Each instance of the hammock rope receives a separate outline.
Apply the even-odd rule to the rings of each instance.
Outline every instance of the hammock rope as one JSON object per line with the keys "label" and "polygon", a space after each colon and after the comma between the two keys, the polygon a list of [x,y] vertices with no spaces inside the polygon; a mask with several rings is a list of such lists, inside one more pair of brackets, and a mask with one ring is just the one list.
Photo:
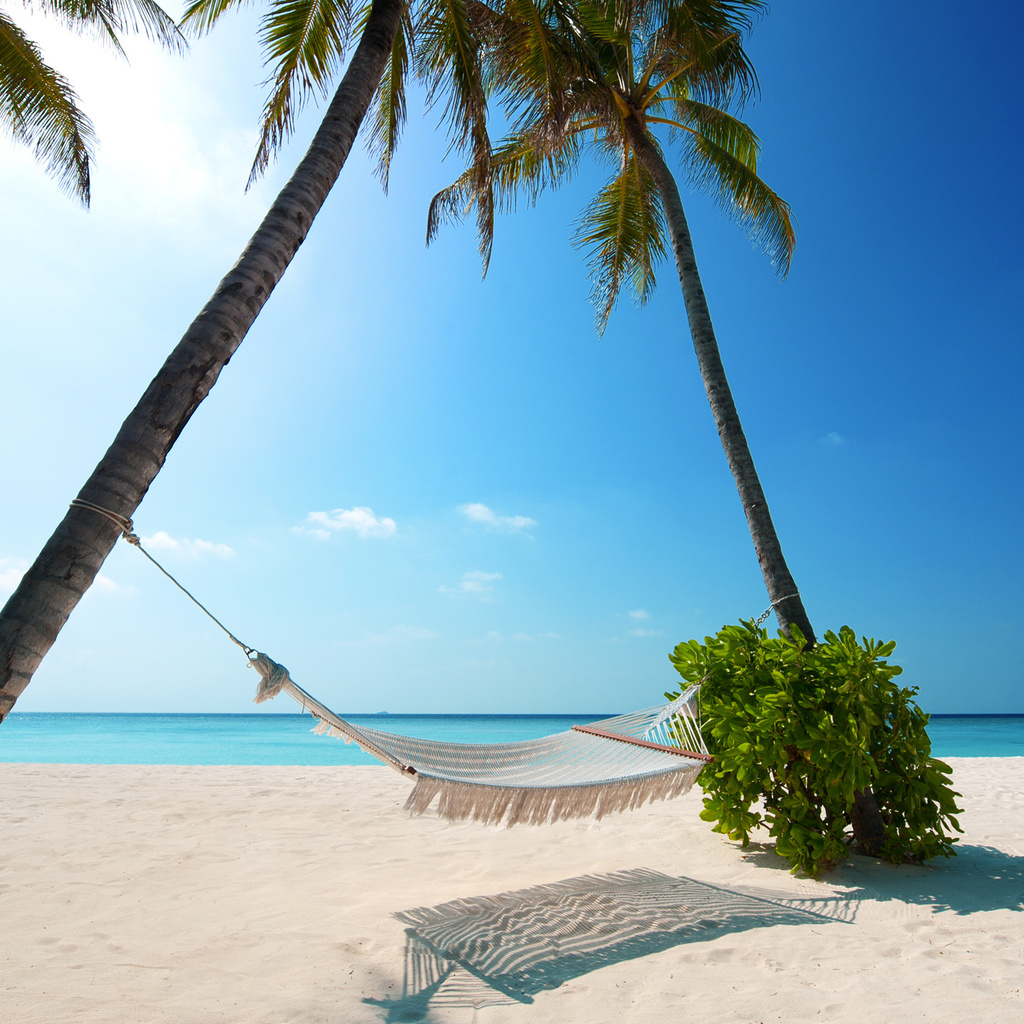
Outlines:
{"label": "hammock rope", "polygon": [[688,792],[705,764],[711,760],[699,728],[699,682],[669,703],[583,725],[540,739],[492,744],[463,744],[410,737],[351,724],[295,683],[284,666],[241,641],[142,546],[130,519],[80,498],[70,505],[100,514],[119,527],[125,540],[137,548],[244,652],[261,677],[253,702],[261,703],[284,692],[318,721],[312,732],[343,738],[415,782],[404,808],[414,815],[422,814],[437,801],[437,814],[451,821],[471,819],[482,823],[533,824],[593,816],[599,819],[612,812],[634,809],[652,801],[673,798]]}

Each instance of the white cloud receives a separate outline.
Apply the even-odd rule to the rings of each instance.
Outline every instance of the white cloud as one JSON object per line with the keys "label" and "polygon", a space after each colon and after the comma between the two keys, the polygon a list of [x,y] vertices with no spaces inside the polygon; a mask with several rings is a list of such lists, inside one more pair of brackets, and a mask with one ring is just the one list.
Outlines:
{"label": "white cloud", "polygon": [[329,530],[314,528],[305,528],[299,527],[297,528],[293,528],[293,532],[303,533],[316,539],[325,541],[329,539],[331,535]]}
{"label": "white cloud", "polygon": [[368,633],[363,642],[369,644],[385,644],[426,641],[440,638],[442,634],[422,627],[399,624],[381,633]]}
{"label": "white cloud", "polygon": [[12,593],[17,586],[28,567],[29,563],[22,559],[0,558],[0,593]]}
{"label": "white cloud", "polygon": [[159,531],[153,535],[140,538],[142,547],[150,551],[159,551],[180,553],[195,558],[210,555],[222,558],[231,557],[235,554],[234,550],[226,544],[216,543],[200,539],[176,539],[164,531]]}
{"label": "white cloud", "polygon": [[112,593],[121,590],[121,587],[110,578],[101,573],[97,573],[93,581],[92,587],[106,593]]}
{"label": "white cloud", "polygon": [[817,440],[820,447],[833,449],[842,446],[845,442],[845,438],[835,432],[830,432]]}
{"label": "white cloud", "polygon": [[650,617],[648,612],[643,609],[635,609],[627,613],[630,618],[637,620],[645,620]]}
{"label": "white cloud", "polygon": [[627,631],[629,635],[635,637],[644,637],[659,636],[663,635],[662,631],[656,630],[651,630],[644,628],[638,628]]}
{"label": "white cloud", "polygon": [[348,509],[336,509],[330,512],[310,512],[306,521],[315,525],[311,527],[299,528],[299,531],[321,540],[327,540],[333,532],[350,531],[354,532],[361,538],[386,538],[394,535],[398,529],[394,520],[388,517],[377,517],[371,508],[359,506]]}
{"label": "white cloud", "polygon": [[491,529],[503,532],[515,532],[539,525],[537,521],[529,517],[520,515],[508,516],[498,514],[484,504],[478,503],[470,503],[459,507],[458,511],[465,515],[470,521],[484,525]]}
{"label": "white cloud", "polygon": [[438,588],[441,593],[464,595],[484,596],[494,590],[492,583],[503,579],[503,574],[478,571],[471,571],[463,574],[462,580],[456,585],[452,587],[443,585]]}
{"label": "white cloud", "polygon": [[[521,643],[533,642],[534,639],[549,640],[561,640],[560,634],[552,632],[539,633],[535,638],[529,634],[521,632],[515,632],[508,639],[514,642]],[[468,642],[477,644],[486,643],[502,643],[506,641],[506,637],[498,631],[492,630],[479,639],[473,639]]]}

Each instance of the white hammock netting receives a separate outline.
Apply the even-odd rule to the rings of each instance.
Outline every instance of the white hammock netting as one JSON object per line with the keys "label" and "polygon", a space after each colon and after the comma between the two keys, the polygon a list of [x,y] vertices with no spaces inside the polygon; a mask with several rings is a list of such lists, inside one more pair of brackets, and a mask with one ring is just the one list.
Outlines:
{"label": "white hammock netting", "polygon": [[696,698],[698,687],[692,687],[673,702],[592,723],[539,739],[495,744],[464,744],[410,737],[353,725],[335,714],[292,681],[286,669],[261,653],[250,659],[262,677],[255,701],[262,702],[284,691],[319,721],[314,731],[341,737],[416,781],[405,806],[412,814],[423,814],[437,798],[439,815],[450,820],[540,824],[552,821],[604,815],[641,806],[648,801],[668,799],[687,793],[709,757],[699,729]]}

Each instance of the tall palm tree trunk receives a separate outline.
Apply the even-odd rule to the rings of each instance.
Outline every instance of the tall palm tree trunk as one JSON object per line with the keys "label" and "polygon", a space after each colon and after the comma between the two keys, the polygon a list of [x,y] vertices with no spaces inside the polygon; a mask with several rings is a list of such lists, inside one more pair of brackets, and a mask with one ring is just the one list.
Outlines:
{"label": "tall palm tree trunk", "polygon": [[[781,628],[788,636],[791,625],[797,626],[809,645],[816,643],[813,630],[782,552],[724,370],[705,295],[699,275],[688,226],[675,178],[636,115],[626,120],[628,138],[642,164],[651,173],[661,194],[699,367],[727,461],[735,479],[770,599]],[[863,854],[877,855],[885,838],[885,824],[872,790],[857,791],[849,814],[856,846]]]}
{"label": "tall palm tree trunk", "polygon": [[[122,426],[113,443],[79,493],[78,498],[130,519],[184,427],[244,338],[297,251],[344,165],[361,123],[384,72],[407,0],[374,0],[358,46],[307,153],[232,268],[187,331]],[[0,613],[0,722],[9,712],[121,534],[115,523],[90,510],[71,507]]]}
{"label": "tall palm tree trunk", "polygon": [[808,644],[815,643],[814,633],[791,573],[785,560],[725,373],[694,253],[688,226],[675,179],[657,147],[651,139],[635,114],[626,120],[629,141],[641,162],[653,177],[661,194],[699,368],[722,445],[737,487],[770,600],[781,628],[788,635],[792,624],[799,629]]}

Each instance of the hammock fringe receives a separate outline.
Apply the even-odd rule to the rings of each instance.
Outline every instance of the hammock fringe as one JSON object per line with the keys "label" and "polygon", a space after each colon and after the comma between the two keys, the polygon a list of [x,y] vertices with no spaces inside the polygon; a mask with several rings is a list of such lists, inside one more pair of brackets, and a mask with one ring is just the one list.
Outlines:
{"label": "hammock fringe", "polygon": [[417,774],[415,785],[403,808],[413,815],[423,815],[438,800],[437,815],[450,821],[472,820],[484,824],[498,824],[504,821],[508,827],[522,823],[537,825],[579,818],[593,817],[600,821],[606,815],[639,808],[646,803],[679,797],[690,790],[704,764],[698,763],[691,768],[650,776],[597,785],[525,788],[483,786]]}
{"label": "hammock fringe", "polygon": [[[710,756],[700,735],[695,685],[668,704],[621,715],[540,739],[482,745],[453,743],[407,737],[364,726],[360,729],[337,715],[292,680],[286,668],[264,654],[253,652],[249,657],[261,680],[255,700],[259,703],[284,691],[318,720],[313,733],[342,737],[416,782],[404,808],[413,815],[422,815],[437,801],[437,815],[450,821],[470,820],[488,824],[539,824],[591,817],[599,820],[609,814],[638,808],[647,803],[675,798],[688,792]],[[678,746],[680,737],[696,752],[690,753]]]}

